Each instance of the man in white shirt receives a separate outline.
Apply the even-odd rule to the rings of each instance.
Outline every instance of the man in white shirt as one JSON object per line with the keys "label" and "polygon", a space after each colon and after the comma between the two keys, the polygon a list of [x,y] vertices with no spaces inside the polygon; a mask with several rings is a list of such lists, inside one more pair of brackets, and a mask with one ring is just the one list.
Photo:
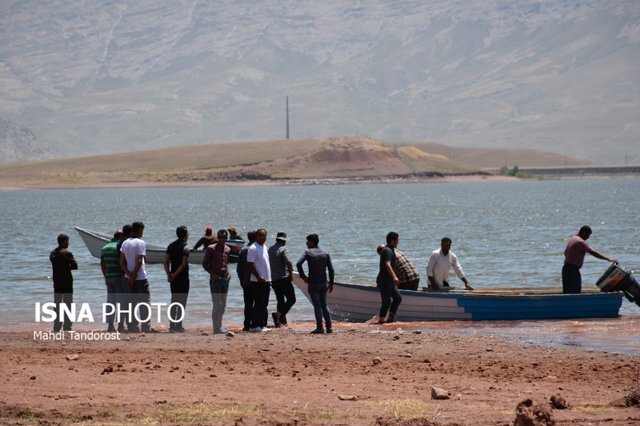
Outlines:
{"label": "man in white shirt", "polygon": [[466,288],[470,290],[474,290],[469,284],[459,263],[456,255],[450,251],[452,240],[446,237],[441,240],[441,248],[432,252],[427,265],[427,274],[430,285],[435,291],[442,286],[448,287],[449,285],[447,281],[449,270],[453,267],[456,274],[464,283]]}
{"label": "man in white shirt", "polygon": [[265,245],[267,237],[267,231],[259,228],[256,232],[256,242],[250,246],[247,253],[247,268],[251,274],[249,282],[249,286],[254,295],[253,300],[251,327],[249,331],[254,332],[261,332],[267,330],[265,316],[269,300],[271,281],[272,281],[268,249]]}
{"label": "man in white shirt", "polygon": [[125,275],[129,288],[129,292],[131,308],[137,310],[139,319],[141,319],[140,330],[137,329],[138,322],[133,312],[131,314],[131,320],[129,327],[129,332],[138,332],[151,333],[156,331],[150,327],[150,314],[149,310],[150,302],[150,294],[145,265],[146,253],[146,244],[142,238],[144,230],[144,223],[135,221],[132,225],[132,237],[124,241],[120,250],[123,255],[120,259],[121,268],[125,271]]}

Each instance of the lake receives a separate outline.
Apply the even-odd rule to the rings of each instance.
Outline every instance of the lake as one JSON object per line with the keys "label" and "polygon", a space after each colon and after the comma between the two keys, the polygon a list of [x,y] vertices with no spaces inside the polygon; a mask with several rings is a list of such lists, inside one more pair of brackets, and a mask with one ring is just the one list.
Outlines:
{"label": "lake", "polygon": [[[287,246],[294,262],[304,251],[306,234],[317,233],[320,237],[320,245],[331,253],[338,281],[374,282],[378,267],[377,244],[384,242],[386,233],[392,230],[400,234],[399,248],[413,260],[421,274],[421,286],[426,282],[425,268],[429,254],[438,247],[443,235],[453,239],[453,247],[471,284],[476,287],[530,287],[559,285],[565,242],[585,223],[594,230],[590,242],[594,248],[618,260],[625,269],[640,269],[640,178],[579,180],[397,184],[359,184],[355,185],[140,189],[18,190],[0,192],[0,223],[8,236],[0,245],[2,298],[0,302],[0,315],[6,328],[35,328],[34,303],[52,301],[51,266],[47,255],[56,245],[57,234],[66,233],[71,237],[70,248],[79,263],[79,270],[74,272],[74,301],[91,303],[98,313],[106,295],[98,259],[92,257],[74,228],[78,226],[107,233],[135,220],[145,222],[144,238],[148,243],[166,245],[175,239],[175,227],[186,224],[190,231],[190,244],[194,244],[209,224],[216,230],[234,225],[244,237],[248,230],[261,227],[269,230],[268,245],[273,244],[276,232],[285,231],[291,239]],[[185,325],[210,325],[210,298],[207,273],[198,265],[191,265],[191,289]],[[437,329],[526,335],[531,330],[555,329],[553,324],[576,324],[569,322],[529,322],[524,324],[430,324]],[[640,353],[638,334],[627,329],[639,325],[640,308],[624,300],[620,318],[609,322],[605,335],[619,327],[626,336],[620,350]],[[161,265],[147,265],[152,302],[170,302],[169,288]],[[242,293],[235,275],[232,280],[225,320],[226,325],[240,325],[242,320]],[[583,270],[583,287],[593,286],[609,264],[588,255]],[[313,319],[312,307],[299,292],[298,301],[289,316],[292,321]],[[460,281],[453,277],[452,284],[460,286]],[[273,296],[269,307],[276,305]]]}

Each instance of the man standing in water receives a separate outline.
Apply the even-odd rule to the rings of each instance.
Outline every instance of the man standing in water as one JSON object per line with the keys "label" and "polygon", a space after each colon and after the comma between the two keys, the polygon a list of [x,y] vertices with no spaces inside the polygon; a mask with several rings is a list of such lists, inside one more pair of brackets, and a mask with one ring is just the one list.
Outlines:
{"label": "man standing in water", "polygon": [[616,261],[591,248],[586,241],[592,233],[591,227],[584,225],[580,229],[577,235],[570,238],[565,249],[564,254],[565,258],[562,270],[562,275],[563,293],[568,294],[574,294],[581,293],[581,277],[580,270],[583,264],[586,253],[588,253],[595,257],[612,263],[616,263]]}
{"label": "man standing in water", "polygon": [[[121,268],[125,271],[125,276],[128,284],[130,297],[131,307],[134,312],[130,313],[131,317],[131,322],[129,325],[129,332],[136,332],[150,333],[157,332],[150,327],[150,322],[151,314],[149,310],[150,304],[150,295],[148,277],[145,266],[146,254],[146,244],[142,238],[144,230],[144,224],[141,222],[132,222],[132,237],[122,242],[121,251],[123,255],[120,259]],[[136,315],[141,319],[140,323],[141,327],[138,330],[138,321]]]}
{"label": "man standing in water", "polygon": [[[60,234],[57,238],[58,246],[50,254],[50,259],[53,271],[52,275],[54,290],[54,299],[56,315],[53,328],[53,332],[59,332],[62,326],[60,305],[63,303],[71,310],[71,303],[73,303],[73,277],[71,271],[79,269],[72,253],[68,250],[69,244],[69,236],[65,234]],[[65,315],[64,322],[64,331],[70,331],[72,326],[71,320]]]}
{"label": "man standing in water", "polygon": [[[395,232],[389,232],[386,237],[387,245],[380,251],[379,273],[376,280],[377,286],[379,287],[382,301],[380,310],[378,323],[394,322],[397,311],[402,301],[402,297],[398,290],[399,280],[393,268],[394,263],[397,261],[395,251],[399,242],[399,235]],[[390,313],[387,319],[387,312]]]}
{"label": "man standing in water", "polygon": [[177,320],[184,317],[190,285],[189,274],[189,256],[191,251],[187,244],[188,236],[188,230],[186,226],[179,226],[176,230],[177,239],[167,247],[164,262],[164,269],[167,276],[167,280],[170,284],[171,296],[171,308],[169,312],[169,320],[170,322],[169,331],[174,333],[185,331],[182,324],[182,320]]}
{"label": "man standing in water", "polygon": [[230,273],[228,269],[231,248],[225,244],[228,238],[228,232],[222,229],[217,232],[217,242],[207,247],[202,264],[203,268],[210,274],[210,289],[212,300],[212,322],[214,334],[224,334],[228,332],[222,325],[222,320],[226,307],[227,298],[230,279]]}
{"label": "man standing in water", "polygon": [[[306,239],[307,249],[297,262],[296,266],[301,278],[308,284],[309,295],[313,305],[316,322],[316,329],[311,332],[313,334],[322,334],[325,332],[322,321],[324,316],[326,329],[326,333],[333,333],[331,315],[327,305],[327,293],[333,292],[334,280],[334,271],[329,253],[319,248],[319,238],[317,234],[309,234]],[[308,277],[304,272],[302,265],[306,261],[308,265]],[[329,275],[329,282],[327,288],[327,270]]]}
{"label": "man standing in water", "polygon": [[441,241],[441,248],[432,252],[427,265],[427,274],[430,286],[433,290],[438,290],[440,286],[449,287],[448,278],[449,271],[452,267],[459,279],[463,281],[466,289],[473,290],[464,274],[457,257],[450,249],[453,241],[448,237],[444,237]]}

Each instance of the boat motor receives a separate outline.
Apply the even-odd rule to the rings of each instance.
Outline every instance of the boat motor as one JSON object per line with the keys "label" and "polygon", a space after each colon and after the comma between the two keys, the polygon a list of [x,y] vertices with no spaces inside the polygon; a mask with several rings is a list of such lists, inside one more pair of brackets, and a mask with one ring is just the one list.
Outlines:
{"label": "boat motor", "polygon": [[622,269],[619,264],[613,263],[604,273],[599,279],[596,284],[602,292],[609,292],[622,291],[627,299],[631,302],[640,306],[640,285],[633,276],[633,271],[629,272]]}

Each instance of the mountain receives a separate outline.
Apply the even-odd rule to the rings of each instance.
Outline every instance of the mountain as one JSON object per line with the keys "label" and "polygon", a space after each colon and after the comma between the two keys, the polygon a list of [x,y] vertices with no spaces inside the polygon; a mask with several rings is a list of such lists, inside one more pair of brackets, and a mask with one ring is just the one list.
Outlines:
{"label": "mountain", "polygon": [[[289,96],[292,138],[304,138],[360,134],[390,143],[430,141],[455,147],[536,149],[607,164],[640,163],[640,106],[640,3],[635,0],[608,2],[585,0],[427,0],[346,2],[336,1],[219,0],[214,2],[141,0],[105,1],[67,0],[61,1],[7,0],[0,2],[0,118],[29,129],[58,156],[73,156],[228,141],[273,140],[285,137],[285,96]],[[0,161],[15,161],[5,154]]]}
{"label": "mountain", "polygon": [[46,158],[52,155],[49,146],[38,138],[30,129],[19,126],[9,121],[0,119],[0,157],[6,162],[16,162]]}

